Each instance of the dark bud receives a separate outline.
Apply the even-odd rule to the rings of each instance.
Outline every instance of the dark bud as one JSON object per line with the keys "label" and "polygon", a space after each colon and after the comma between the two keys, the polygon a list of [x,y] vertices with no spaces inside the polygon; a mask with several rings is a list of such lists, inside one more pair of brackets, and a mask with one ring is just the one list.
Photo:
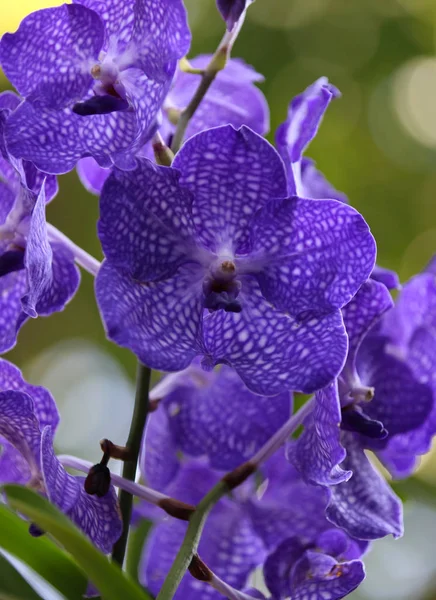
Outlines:
{"label": "dark bud", "polygon": [[90,470],[85,480],[84,487],[85,491],[90,495],[96,495],[99,497],[105,496],[109,490],[111,482],[110,468],[100,463],[93,466]]}
{"label": "dark bud", "polygon": [[97,95],[83,102],[80,102],[75,104],[72,109],[75,114],[82,116],[88,116],[100,114],[108,114],[113,112],[125,110],[129,108],[129,103],[123,98],[110,95],[105,95],[101,96]]}
{"label": "dark bud", "polygon": [[34,537],[39,537],[45,534],[45,532],[38,527],[35,523],[31,523],[29,527],[29,533]]}
{"label": "dark bud", "polygon": [[341,426],[343,430],[355,432],[372,439],[377,439],[381,440],[386,438],[388,436],[388,432],[380,421],[374,420],[369,417],[357,407],[352,408],[346,408],[342,410],[342,421]]}
{"label": "dark bud", "polygon": [[10,273],[24,269],[24,249],[17,249],[4,252],[0,257],[0,277],[6,275]]}

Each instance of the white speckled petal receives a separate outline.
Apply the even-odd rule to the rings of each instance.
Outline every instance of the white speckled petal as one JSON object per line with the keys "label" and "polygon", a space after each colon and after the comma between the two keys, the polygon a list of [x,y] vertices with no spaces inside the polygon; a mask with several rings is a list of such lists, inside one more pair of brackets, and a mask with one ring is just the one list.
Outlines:
{"label": "white speckled petal", "polygon": [[381,538],[391,533],[396,539],[403,534],[403,523],[402,504],[389,485],[370,463],[359,443],[352,434],[343,434],[343,443],[347,452],[347,457],[341,466],[345,470],[353,470],[353,476],[347,481],[329,488],[331,496],[329,504],[326,510],[326,516],[335,525],[343,529],[350,535],[359,539],[371,540]]}
{"label": "white speckled petal", "polygon": [[33,404],[34,412],[39,422],[41,430],[47,425],[51,426],[54,432],[59,422],[59,414],[54,400],[50,392],[45,387],[31,385],[24,380],[21,372],[15,365],[4,359],[0,359],[0,389],[4,391],[9,390],[14,390],[24,392],[32,398]]}
{"label": "white speckled petal", "polygon": [[[293,197],[267,206],[256,214],[253,230],[254,242],[253,252],[257,252],[262,266],[257,275],[263,293],[276,307],[296,315],[305,310],[326,311],[344,306],[353,296],[370,275],[375,262],[376,248],[375,241],[363,217],[351,207],[334,200],[317,201]],[[247,259],[247,269],[251,268]]]}
{"label": "white speckled petal", "polygon": [[187,261],[187,255],[194,242],[192,235],[194,231],[191,214],[192,195],[179,184],[179,172],[174,169],[154,165],[149,161],[143,158],[134,171],[122,171],[114,169],[104,187],[100,201],[100,216],[98,231],[105,255],[113,266],[127,270],[135,280],[144,282],[156,279],[163,279],[174,274],[178,267]]}
{"label": "white speckled petal", "polygon": [[204,320],[205,357],[204,364],[211,366],[221,363],[229,364],[237,371],[249,389],[255,393],[270,396],[288,389],[310,393],[325,386],[337,376],[343,366],[347,349],[347,339],[340,312],[336,311],[326,314],[307,313],[298,319],[276,310],[263,297],[255,280],[245,277],[240,297],[243,311],[237,314],[218,311],[207,316]]}
{"label": "white speckled petal", "polygon": [[352,475],[351,471],[344,471],[339,466],[345,458],[346,453],[340,442],[340,432],[341,412],[336,381],[316,393],[314,408],[304,424],[304,431],[297,441],[292,441],[288,447],[288,458],[301,474],[304,480],[315,485],[333,485],[349,479]]}
{"label": "white speckled petal", "polygon": [[40,459],[40,444],[41,434],[38,420],[35,414],[33,400],[27,393],[21,391],[7,390],[0,393],[0,436],[2,436],[19,451],[27,462],[32,473],[36,475],[39,471]]}
{"label": "white speckled petal", "polygon": [[231,124],[202,132],[191,138],[185,143],[174,159],[173,167],[181,170],[182,174],[180,182],[194,193],[193,214],[199,238],[203,243],[213,251],[224,248],[243,253],[249,251],[250,235],[250,222],[255,212],[274,198],[284,198],[287,194],[286,176],[283,163],[274,148],[263,138],[244,126],[236,131]]}
{"label": "white speckled petal", "polygon": [[189,265],[182,268],[170,279],[145,285],[135,281],[126,273],[114,268],[109,261],[104,261],[96,279],[96,296],[109,339],[122,346],[130,348],[144,364],[158,370],[177,371],[186,368],[197,354],[201,353],[200,344],[202,328],[202,273],[197,267]]}
{"label": "white speckled petal", "polygon": [[24,19],[16,33],[4,35],[0,43],[0,61],[7,76],[22,96],[31,96],[33,102],[52,108],[60,108],[86,94],[93,81],[90,71],[92,61],[96,61],[103,42],[103,23],[96,13],[82,6],[65,4],[58,7],[40,10],[32,13]]}
{"label": "white speckled petal", "polygon": [[354,367],[357,352],[363,340],[373,326],[387,310],[393,307],[393,302],[388,290],[384,285],[373,280],[367,280],[362,286],[354,297],[342,310],[345,328],[349,337],[349,348],[347,360],[347,364],[352,368]]}
{"label": "white speckled petal", "polygon": [[292,402],[290,394],[286,392],[274,397],[259,396],[249,391],[235,371],[224,365],[219,372],[214,373],[209,385],[203,383],[198,384],[195,375],[191,381],[185,381],[171,392],[164,400],[164,406],[168,415],[169,424],[178,447],[184,452],[193,456],[207,455],[212,469],[231,470],[250,458],[275,432],[289,418]]}

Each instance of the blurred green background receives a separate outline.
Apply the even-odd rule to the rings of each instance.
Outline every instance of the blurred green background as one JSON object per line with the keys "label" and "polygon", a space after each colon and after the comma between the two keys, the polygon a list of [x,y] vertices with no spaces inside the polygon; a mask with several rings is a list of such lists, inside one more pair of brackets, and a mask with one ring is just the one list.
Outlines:
{"label": "blurred green background", "polygon": [[[233,52],[254,66],[267,79],[261,86],[271,106],[271,141],[275,128],[284,120],[290,99],[323,74],[342,91],[342,98],[332,103],[320,130],[308,153],[337,188],[345,192],[354,206],[365,216],[378,242],[378,264],[397,270],[403,282],[422,268],[436,250],[436,0],[257,0],[248,12],[247,20]],[[49,385],[60,404],[64,422],[57,440],[63,449],[90,458],[98,455],[98,438],[111,435],[122,443],[130,417],[135,358],[128,352],[106,342],[94,299],[92,278],[85,272],[78,295],[63,313],[28,323],[22,330],[17,347],[8,355],[33,381]],[[369,577],[358,598],[436,598],[431,586],[436,582],[436,563],[432,549],[436,535],[436,513],[418,503],[406,505],[407,533],[401,542],[380,541],[368,559]],[[84,191],[74,171],[60,178],[61,193],[48,208],[48,219],[97,258],[102,254],[96,235],[98,199]],[[214,51],[223,33],[223,26],[213,0],[186,0],[193,32],[192,55]],[[40,0],[21,0],[1,6],[0,33],[15,30],[21,18],[34,9],[59,3]],[[433,458],[429,458],[419,473],[428,483],[436,482]],[[0,88],[7,89],[7,81],[0,75]]]}

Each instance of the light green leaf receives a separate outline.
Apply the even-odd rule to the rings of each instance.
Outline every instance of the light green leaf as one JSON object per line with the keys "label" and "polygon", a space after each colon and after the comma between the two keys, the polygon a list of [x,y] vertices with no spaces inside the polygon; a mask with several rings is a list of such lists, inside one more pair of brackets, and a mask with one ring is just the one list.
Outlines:
{"label": "light green leaf", "polygon": [[54,587],[60,591],[68,600],[77,600],[81,598],[86,589],[87,581],[83,571],[78,567],[68,554],[59,548],[46,535],[39,538],[32,537],[28,531],[29,523],[15,515],[5,506],[0,505],[0,547],[24,562]]}
{"label": "light green leaf", "polygon": [[9,505],[19,512],[24,514],[42,529],[52,535],[70,553],[92,582],[99,590],[104,600],[151,600],[151,598],[141,587],[136,584],[115,565],[109,562],[106,557],[95,548],[92,544],[71,522],[67,517],[45,499],[29,489],[21,486],[6,485],[3,489],[6,495]]}

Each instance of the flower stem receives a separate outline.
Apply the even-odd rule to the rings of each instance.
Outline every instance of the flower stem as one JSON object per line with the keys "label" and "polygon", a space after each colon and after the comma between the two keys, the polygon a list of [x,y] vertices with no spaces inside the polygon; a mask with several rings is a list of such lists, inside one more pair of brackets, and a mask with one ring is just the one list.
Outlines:
{"label": "flower stem", "polygon": [[[124,462],[122,476],[126,480],[133,481],[135,480],[141,442],[147,418],[149,405],[149,390],[151,370],[147,367],[138,362],[135,402],[133,414],[128,438],[126,446],[131,450],[131,460]],[[123,531],[119,539],[114,546],[112,556],[112,560],[122,566],[124,561],[132,511],[133,497],[131,493],[120,488],[119,498],[119,502],[123,525]]]}
{"label": "flower stem", "polygon": [[252,458],[224,476],[200,502],[191,516],[186,534],[175,560],[165,580],[156,600],[172,600],[184,575],[196,553],[201,536],[208,514],[215,504],[226,494],[244,482],[248,477],[277,451],[280,447],[299,426],[310,413],[313,408],[313,401],[310,400],[293,415],[288,420]]}
{"label": "flower stem", "polygon": [[71,251],[77,264],[94,276],[96,276],[101,265],[99,261],[93,257],[80,247],[73,242],[64,234],[52,225],[47,222],[47,228],[49,239],[52,242],[59,243]]}
{"label": "flower stem", "polygon": [[206,94],[218,73],[224,69],[229,58],[234,43],[240,31],[245,18],[245,10],[231,32],[226,32],[211,60],[204,71],[201,76],[201,80],[191,100],[187,106],[182,112],[179,118],[171,146],[171,150],[175,155],[182,145],[188,124],[194,115]]}

